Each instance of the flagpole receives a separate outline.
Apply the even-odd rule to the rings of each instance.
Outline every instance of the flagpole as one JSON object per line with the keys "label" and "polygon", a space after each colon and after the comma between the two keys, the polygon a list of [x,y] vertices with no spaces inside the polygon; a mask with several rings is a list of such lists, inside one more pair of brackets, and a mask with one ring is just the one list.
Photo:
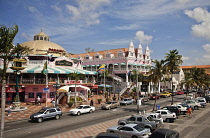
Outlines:
{"label": "flagpole", "polygon": [[[104,65],[104,92],[106,95],[106,86],[105,75],[105,71],[106,69]],[[107,92],[107,96],[108,98],[108,94]],[[106,97],[105,96],[105,98],[106,98]]]}
{"label": "flagpole", "polygon": [[[46,60],[46,88],[48,88],[48,71],[47,66],[48,62]],[[49,92],[46,92],[46,98],[45,103],[46,101],[46,108],[47,106],[47,93]]]}

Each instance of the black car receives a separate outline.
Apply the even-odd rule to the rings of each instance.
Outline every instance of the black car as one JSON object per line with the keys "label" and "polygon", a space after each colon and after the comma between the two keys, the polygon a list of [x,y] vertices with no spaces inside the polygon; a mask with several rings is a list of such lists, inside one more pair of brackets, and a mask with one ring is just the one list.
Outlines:
{"label": "black car", "polygon": [[206,100],[207,103],[210,103],[210,95],[206,95],[208,96],[203,96]]}
{"label": "black car", "polygon": [[167,129],[163,128],[158,128],[160,129],[155,130],[150,136],[149,138],[179,138],[179,132],[178,132],[174,130]]}
{"label": "black car", "polygon": [[168,110],[177,114],[175,115],[178,116],[181,114],[181,111],[178,107],[174,106],[165,106],[161,108],[167,110]]}

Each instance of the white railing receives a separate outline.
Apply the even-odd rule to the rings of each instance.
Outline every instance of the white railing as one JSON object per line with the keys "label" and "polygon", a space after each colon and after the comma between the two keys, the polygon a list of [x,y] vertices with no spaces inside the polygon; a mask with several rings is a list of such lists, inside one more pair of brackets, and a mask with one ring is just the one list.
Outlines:
{"label": "white railing", "polygon": [[125,88],[121,90],[120,95],[120,96],[125,92],[126,92],[127,89],[131,87],[132,83],[131,84],[130,83],[128,87],[123,87]]}
{"label": "white railing", "polygon": [[57,100],[57,104],[58,104],[60,100],[65,94],[66,93],[61,93],[58,98]]}
{"label": "white railing", "polygon": [[82,93],[78,92],[74,93],[76,92],[72,92],[68,95],[71,96],[75,96],[76,93],[76,97],[77,96],[81,98],[85,101],[87,102],[88,100],[86,95],[85,97]]}

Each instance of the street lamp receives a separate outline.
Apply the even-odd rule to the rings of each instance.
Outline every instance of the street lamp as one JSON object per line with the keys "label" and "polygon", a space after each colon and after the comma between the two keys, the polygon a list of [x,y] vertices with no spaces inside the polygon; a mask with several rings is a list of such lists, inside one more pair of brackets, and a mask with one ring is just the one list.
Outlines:
{"label": "street lamp", "polygon": [[53,86],[55,89],[56,87],[55,95],[54,93],[54,98],[56,105],[58,104],[57,101],[57,90],[60,86],[60,84],[56,81],[55,85],[54,83]]}
{"label": "street lamp", "polygon": [[16,76],[16,92],[15,101],[18,107],[20,101],[19,97],[19,93],[18,80],[18,75],[22,74],[21,73],[21,71],[19,71],[25,69],[25,67],[22,67],[23,62],[27,62],[26,61],[25,59],[24,59],[17,58],[13,59],[13,65],[14,66],[10,67],[13,71],[14,69],[14,72]]}

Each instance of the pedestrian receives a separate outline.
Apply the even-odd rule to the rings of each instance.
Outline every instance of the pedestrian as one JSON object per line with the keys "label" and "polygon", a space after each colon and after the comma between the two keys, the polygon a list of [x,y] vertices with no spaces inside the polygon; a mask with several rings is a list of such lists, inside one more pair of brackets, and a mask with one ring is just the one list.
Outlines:
{"label": "pedestrian", "polygon": [[53,98],[52,102],[52,106],[55,107],[55,100]]}
{"label": "pedestrian", "polygon": [[188,107],[187,110],[188,113],[190,118],[192,117],[192,108],[190,107]]}
{"label": "pedestrian", "polygon": [[8,113],[7,117],[8,116],[12,116],[10,115],[11,113],[12,105],[10,105],[7,111]]}
{"label": "pedestrian", "polygon": [[12,104],[11,103],[11,97],[9,95],[7,98],[8,105]]}
{"label": "pedestrian", "polygon": [[40,105],[40,97],[38,95],[37,100],[37,104]]}
{"label": "pedestrian", "polygon": [[90,102],[90,106],[93,106],[94,104],[92,99]]}

